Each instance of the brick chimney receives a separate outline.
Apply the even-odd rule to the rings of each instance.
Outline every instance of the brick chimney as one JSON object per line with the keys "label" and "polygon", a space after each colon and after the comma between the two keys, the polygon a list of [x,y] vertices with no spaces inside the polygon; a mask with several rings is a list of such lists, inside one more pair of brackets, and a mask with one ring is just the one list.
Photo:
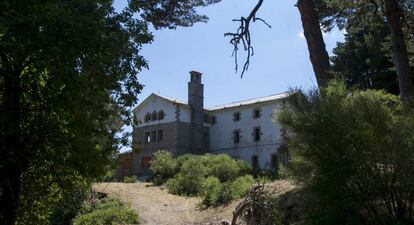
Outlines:
{"label": "brick chimney", "polygon": [[204,86],[201,82],[202,73],[195,71],[190,71],[191,80],[188,83],[188,105],[190,106],[191,114],[191,134],[192,151],[195,153],[200,153],[206,150],[204,145],[205,139],[204,141],[205,134],[203,125],[204,117],[204,102],[203,104],[204,99],[203,92]]}

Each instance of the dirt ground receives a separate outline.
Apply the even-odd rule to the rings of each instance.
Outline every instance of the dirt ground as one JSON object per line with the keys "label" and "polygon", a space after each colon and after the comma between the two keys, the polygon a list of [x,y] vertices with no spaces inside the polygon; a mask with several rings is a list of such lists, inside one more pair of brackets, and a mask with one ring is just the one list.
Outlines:
{"label": "dirt ground", "polygon": [[156,187],[148,183],[137,182],[132,184],[126,183],[102,183],[94,185],[94,190],[107,193],[110,196],[116,197],[131,205],[132,208],[138,211],[143,225],[214,225],[219,223],[223,219],[231,219],[233,210],[239,201],[235,201],[227,206],[223,207],[212,208],[204,210],[199,209],[196,205],[200,202],[200,198],[176,196],[168,193],[167,190],[160,187]]}
{"label": "dirt ground", "polygon": [[[107,193],[109,196],[116,197],[131,205],[139,214],[143,225],[216,225],[223,219],[231,220],[233,210],[241,200],[235,201],[226,206],[201,210],[197,205],[200,201],[200,198],[190,197],[185,197],[169,194],[165,188],[153,186],[149,183],[138,182],[136,183],[102,183],[94,185],[94,190],[97,191]],[[273,192],[276,196],[294,188],[294,186],[291,182],[281,181],[277,181],[266,185],[269,191]]]}

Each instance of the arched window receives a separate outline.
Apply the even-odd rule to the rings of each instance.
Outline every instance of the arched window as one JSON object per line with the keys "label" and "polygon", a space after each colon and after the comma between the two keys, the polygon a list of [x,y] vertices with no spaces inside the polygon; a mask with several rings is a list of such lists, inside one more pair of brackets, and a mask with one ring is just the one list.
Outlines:
{"label": "arched window", "polygon": [[150,112],[146,113],[144,120],[146,122],[150,121],[151,117],[150,113],[148,113]]}
{"label": "arched window", "polygon": [[151,115],[151,120],[153,121],[157,120],[157,112],[155,111],[153,111]]}
{"label": "arched window", "polygon": [[158,113],[158,120],[163,120],[165,116],[165,114],[163,110],[160,110]]}

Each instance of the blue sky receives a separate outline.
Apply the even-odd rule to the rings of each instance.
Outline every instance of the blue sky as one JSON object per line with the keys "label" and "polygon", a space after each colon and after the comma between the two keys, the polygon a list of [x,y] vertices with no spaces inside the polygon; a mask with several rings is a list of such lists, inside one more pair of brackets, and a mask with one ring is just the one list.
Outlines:
{"label": "blue sky", "polygon": [[[272,26],[271,30],[259,21],[251,25],[251,35],[255,54],[251,59],[250,68],[240,80],[240,73],[235,75],[234,66],[234,60],[231,56],[233,47],[229,44],[229,39],[222,36],[226,32],[234,32],[239,25],[231,19],[247,16],[257,1],[253,0],[223,0],[222,2],[205,8],[200,8],[199,12],[206,15],[210,18],[209,23],[199,23],[191,27],[172,30],[152,30],[154,37],[154,43],[144,46],[142,54],[149,62],[149,69],[142,72],[139,79],[145,86],[139,97],[141,102],[153,92],[187,101],[187,83],[189,79],[189,71],[196,70],[203,73],[203,82],[205,86],[205,106],[214,106],[240,100],[269,95],[286,91],[292,87],[300,87],[307,88],[315,85],[315,79],[309,59],[306,42],[303,36],[299,13],[295,5],[296,0],[265,0],[257,15],[266,20]],[[343,37],[339,30],[324,35],[329,52]],[[120,9],[127,4],[127,0],[114,0],[114,7]],[[245,56],[240,55],[239,59],[242,64]]]}
{"label": "blue sky", "polygon": [[[294,87],[309,88],[316,84],[310,61],[306,43],[303,35],[299,12],[295,6],[296,0],[265,0],[257,15],[265,20],[272,26],[271,30],[259,21],[251,25],[251,36],[255,54],[251,59],[250,68],[240,80],[240,73],[236,74],[234,68],[234,60],[231,56],[233,48],[229,43],[229,38],[225,38],[223,34],[227,32],[234,32],[239,24],[230,20],[243,16],[247,16],[256,3],[256,0],[224,0],[220,3],[204,8],[199,8],[199,12],[208,16],[210,20],[206,23],[199,23],[191,27],[172,30],[152,30],[154,37],[154,43],[143,47],[142,54],[149,62],[149,69],[141,72],[139,79],[145,86],[139,97],[140,102],[152,93],[159,93],[163,95],[187,101],[187,83],[189,79],[189,71],[196,70],[203,73],[205,106],[214,106],[232,102],[284,92]],[[335,47],[336,42],[344,40],[341,32],[335,31],[323,35],[329,52]],[[114,5],[117,10],[121,9],[127,4],[127,0],[115,0]],[[244,55],[239,54],[240,63],[244,62]]]}

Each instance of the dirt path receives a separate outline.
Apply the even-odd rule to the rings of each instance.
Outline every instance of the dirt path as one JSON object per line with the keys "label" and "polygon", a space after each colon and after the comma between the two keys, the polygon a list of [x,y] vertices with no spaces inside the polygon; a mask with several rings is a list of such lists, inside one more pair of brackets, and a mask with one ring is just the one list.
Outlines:
{"label": "dirt path", "polygon": [[133,209],[137,210],[140,216],[143,225],[211,225],[216,224],[223,219],[231,219],[232,212],[238,202],[238,200],[227,206],[204,210],[198,209],[197,205],[200,201],[200,198],[185,197],[173,195],[164,190],[159,187],[155,187],[148,183],[143,183],[140,182],[131,184],[123,183],[102,183],[94,185],[94,190],[107,193],[111,196],[118,197],[123,201],[129,203]]}

